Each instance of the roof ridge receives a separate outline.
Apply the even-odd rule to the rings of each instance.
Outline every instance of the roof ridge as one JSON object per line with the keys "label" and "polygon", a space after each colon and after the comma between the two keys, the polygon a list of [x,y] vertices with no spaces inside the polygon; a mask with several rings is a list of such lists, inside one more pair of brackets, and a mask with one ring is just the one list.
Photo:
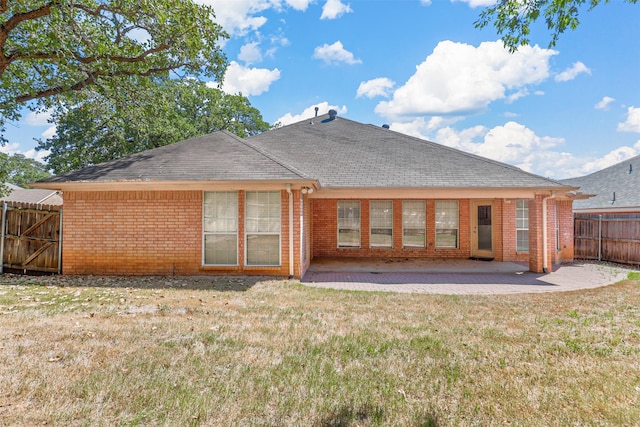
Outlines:
{"label": "roof ridge", "polygon": [[247,139],[242,138],[226,130],[219,130],[237,141],[252,149],[258,153],[262,155],[275,162],[286,169],[304,179],[315,179],[291,165],[281,160],[275,156],[263,150],[248,142]]}

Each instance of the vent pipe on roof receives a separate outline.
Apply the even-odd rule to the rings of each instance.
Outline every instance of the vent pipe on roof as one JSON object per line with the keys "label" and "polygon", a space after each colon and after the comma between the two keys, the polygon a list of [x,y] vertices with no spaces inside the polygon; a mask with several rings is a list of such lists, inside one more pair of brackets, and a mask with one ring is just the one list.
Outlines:
{"label": "vent pipe on roof", "polygon": [[334,120],[338,114],[336,110],[332,109],[330,109],[328,113],[330,118],[330,120]]}
{"label": "vent pipe on roof", "polygon": [[629,165],[629,169],[628,173],[631,174],[633,170],[632,169],[632,164]]}
{"label": "vent pipe on roof", "polygon": [[315,117],[319,116],[318,115],[319,107],[316,106],[315,109]]}
{"label": "vent pipe on roof", "polygon": [[612,206],[616,201],[616,194],[617,193],[613,192],[613,196],[611,202]]}

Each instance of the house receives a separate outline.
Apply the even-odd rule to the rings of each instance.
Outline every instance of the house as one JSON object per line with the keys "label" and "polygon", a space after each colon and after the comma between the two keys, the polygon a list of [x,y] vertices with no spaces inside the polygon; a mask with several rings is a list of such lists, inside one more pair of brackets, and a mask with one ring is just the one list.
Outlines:
{"label": "house", "polygon": [[582,177],[562,180],[561,182],[567,185],[579,187],[581,192],[587,193],[594,196],[587,199],[576,200],[574,204],[574,213],[608,214],[619,214],[640,213],[640,155],[593,173]]}
{"label": "house", "polygon": [[61,191],[64,199],[63,238],[63,274],[151,274],[155,275],[246,274],[302,277],[314,258],[327,257],[466,259],[471,257],[500,261],[525,261],[533,272],[551,271],[552,264],[573,260],[572,206],[575,187],[537,176],[517,168],[377,126],[359,123],[337,116],[335,111],[245,139],[221,131],[39,181],[36,187]]}

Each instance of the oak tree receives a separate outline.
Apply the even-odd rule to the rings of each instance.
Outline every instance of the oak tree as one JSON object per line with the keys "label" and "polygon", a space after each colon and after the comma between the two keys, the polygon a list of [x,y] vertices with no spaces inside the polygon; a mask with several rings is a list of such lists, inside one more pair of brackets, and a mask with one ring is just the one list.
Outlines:
{"label": "oak tree", "polygon": [[51,152],[46,158],[49,166],[56,174],[111,160],[149,149],[173,143],[180,140],[220,130],[227,130],[243,138],[269,129],[270,125],[262,119],[260,112],[250,104],[247,98],[241,95],[230,95],[194,79],[179,80],[165,79],[154,79],[150,85],[113,96],[86,90],[86,100],[71,107],[59,106],[53,111],[52,119],[56,124],[56,134],[51,138],[39,141],[37,149]]}
{"label": "oak tree", "polygon": [[[130,90],[131,76],[147,77],[166,74],[172,70],[186,75],[207,76],[221,83],[226,66],[226,59],[220,48],[220,40],[228,37],[214,19],[213,9],[190,0],[0,0],[0,138],[7,121],[18,120],[25,106],[34,110],[51,107],[61,97],[68,103],[76,102],[85,88],[94,86],[105,93]],[[148,84],[146,79],[135,79],[136,84]]]}

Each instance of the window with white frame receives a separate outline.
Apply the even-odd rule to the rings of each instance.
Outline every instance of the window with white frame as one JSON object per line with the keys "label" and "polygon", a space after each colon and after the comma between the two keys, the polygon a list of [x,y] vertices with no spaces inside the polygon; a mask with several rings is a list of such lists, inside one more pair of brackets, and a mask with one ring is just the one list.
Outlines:
{"label": "window with white frame", "polygon": [[391,248],[393,245],[393,201],[370,201],[370,247],[378,247]]}
{"label": "window with white frame", "polygon": [[245,197],[245,236],[246,266],[277,266],[281,264],[280,254],[281,234],[281,191],[247,191]]}
{"label": "window with white frame", "polygon": [[529,205],[527,200],[518,200],[516,203],[516,248],[517,252],[529,252]]}
{"label": "window with white frame", "polygon": [[403,247],[408,248],[422,248],[426,247],[426,212],[425,201],[402,201],[402,208]]}
{"label": "window with white frame", "polygon": [[436,201],[435,206],[436,212],[435,216],[436,228],[436,248],[458,248],[459,208],[458,201]]}
{"label": "window with white frame", "polygon": [[360,247],[360,201],[338,201],[338,247]]}
{"label": "window with white frame", "polygon": [[237,265],[238,257],[237,249],[238,235],[238,196],[237,192],[232,191],[228,192],[204,192],[203,221],[203,238],[204,244],[203,256],[205,265]]}

